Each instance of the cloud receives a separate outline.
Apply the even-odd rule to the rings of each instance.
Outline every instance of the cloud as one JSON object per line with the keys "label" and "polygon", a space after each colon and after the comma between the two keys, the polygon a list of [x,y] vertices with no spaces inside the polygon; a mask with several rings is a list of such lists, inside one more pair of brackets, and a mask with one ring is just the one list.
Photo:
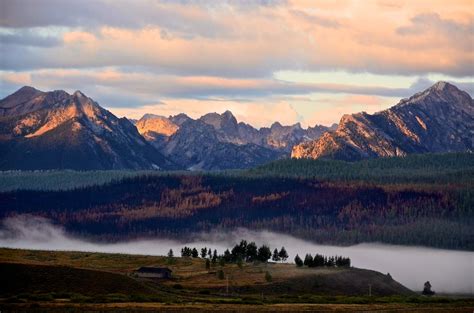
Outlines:
{"label": "cloud", "polygon": [[[445,1],[332,1],[217,1],[194,0],[173,1],[139,0],[132,2],[123,0],[111,1],[105,0],[72,2],[59,0],[5,0],[0,3],[0,66],[3,96],[22,81],[47,90],[55,89],[82,90],[106,106],[132,108],[168,100],[198,99],[224,99],[237,103],[238,98],[269,105],[277,97],[306,96],[312,93],[350,94],[371,97],[406,97],[428,86],[422,79],[436,74],[448,76],[450,80],[463,82],[460,86],[472,91],[472,85],[465,80],[474,74],[474,18],[471,1],[453,0],[447,5]],[[284,81],[276,79],[276,74],[283,71],[324,73],[329,78],[316,81]],[[397,76],[397,83],[381,84],[376,81],[362,82],[353,73],[392,77]],[[338,81],[331,78],[331,72],[342,72],[350,80]],[[315,110],[294,105],[300,115],[313,114]],[[333,102],[334,112],[342,110],[343,104]],[[409,86],[418,78],[417,85]]]}
{"label": "cloud", "polygon": [[[148,97],[148,102],[153,102],[160,98],[198,98],[221,97],[238,99],[275,96],[280,95],[301,95],[322,92],[327,93],[354,94],[370,96],[401,97],[406,97],[427,87],[434,82],[424,80],[420,81],[409,87],[403,88],[398,87],[394,88],[374,85],[362,85],[343,83],[325,83],[289,82],[271,78],[230,78],[211,76],[188,76],[150,73],[111,67],[99,70],[79,69],[40,70],[23,72],[5,71],[2,80],[13,82],[12,77],[21,77],[25,78],[24,84],[31,84],[47,90],[60,88],[68,90],[76,90],[78,86],[84,86],[83,91],[89,93],[90,87],[97,86],[116,90],[118,96],[127,92],[142,97]],[[22,84],[21,80],[15,79],[17,83]],[[99,95],[90,94],[94,98]]]}
{"label": "cloud", "polygon": [[[288,125],[299,121],[304,125],[324,124],[329,125],[338,121],[342,115],[364,111],[371,113],[385,109],[397,103],[399,99],[408,97],[431,86],[435,81],[422,77],[416,80],[410,86],[393,88],[384,86],[359,85],[346,83],[324,83],[288,82],[276,79],[228,78],[209,76],[196,76],[160,75],[150,72],[133,71],[129,68],[105,68],[100,70],[82,69],[41,70],[29,72],[2,71],[0,80],[2,88],[1,93],[5,96],[24,85],[32,85],[42,90],[62,89],[73,93],[80,85],[83,92],[118,115],[136,118],[146,113],[169,115],[184,113],[197,117],[212,111],[221,112],[229,110],[239,115],[239,119],[258,127],[267,126],[277,120]],[[474,83],[450,81],[468,92],[474,94]]]}
{"label": "cloud", "polygon": [[458,47],[468,52],[472,52],[474,48],[474,18],[471,18],[468,22],[464,23],[449,19],[443,19],[438,13],[422,13],[424,14],[419,14],[410,19],[410,25],[397,28],[397,33],[403,36],[422,36],[429,37],[444,38],[450,45]]}
{"label": "cloud", "polygon": [[[226,2],[219,4],[203,1],[163,2],[148,0],[135,1],[132,6],[128,1],[103,1],[67,2],[55,0],[43,1],[19,0],[5,2],[0,24],[8,28],[27,28],[57,26],[69,28],[71,33],[63,35],[66,43],[60,47],[31,49],[20,54],[15,50],[3,49],[4,58],[0,65],[2,69],[16,70],[23,69],[119,66],[142,66],[157,72],[192,75],[208,75],[230,77],[267,77],[277,70],[302,69],[308,70],[341,69],[349,71],[367,71],[375,73],[424,74],[433,72],[459,76],[470,76],[474,71],[473,18],[469,5],[455,2],[452,6],[441,5],[438,1],[429,5],[407,3],[401,8],[380,5],[375,2],[353,4],[341,2],[338,9],[316,2],[303,3],[292,2],[285,5],[260,3],[253,11],[243,2]],[[77,34],[95,39],[94,49],[90,47],[88,39],[82,44],[67,39]]]}
{"label": "cloud", "polygon": [[28,46],[37,47],[56,47],[62,44],[62,40],[54,36],[42,36],[38,34],[33,31],[28,29],[29,30],[20,30],[9,32],[0,32],[0,44],[5,46],[10,45]]}
{"label": "cloud", "polygon": [[337,28],[341,26],[340,25],[336,20],[311,14],[309,14],[303,11],[299,10],[290,10],[290,13],[296,17],[304,20],[310,24],[317,24],[323,27],[333,28]]}

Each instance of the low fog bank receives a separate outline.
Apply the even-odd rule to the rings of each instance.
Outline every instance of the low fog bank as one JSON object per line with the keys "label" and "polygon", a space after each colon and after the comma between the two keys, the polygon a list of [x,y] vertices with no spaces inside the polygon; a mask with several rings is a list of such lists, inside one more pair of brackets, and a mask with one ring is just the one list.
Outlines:
{"label": "low fog bank", "polygon": [[264,231],[253,231],[242,229],[227,233],[209,233],[196,235],[194,240],[187,242],[163,239],[151,239],[107,244],[90,242],[71,237],[60,227],[53,224],[46,219],[32,216],[19,216],[2,220],[0,228],[0,247],[45,250],[59,250],[137,254],[160,255],[166,255],[171,247],[177,256],[184,245],[198,248],[205,247],[217,249],[220,254],[226,249],[231,247],[242,239],[249,241],[255,241],[258,245],[265,244],[269,245],[272,249],[284,246],[289,253],[291,262],[297,253],[303,258],[306,253],[330,255],[339,255],[351,257],[353,267],[365,268],[391,274],[393,278],[413,290],[417,291],[422,290],[424,281],[430,280],[434,291],[448,293],[465,293],[474,294],[474,252],[445,250],[417,247],[398,246],[381,244],[363,244],[347,247],[320,245],[285,235]]}

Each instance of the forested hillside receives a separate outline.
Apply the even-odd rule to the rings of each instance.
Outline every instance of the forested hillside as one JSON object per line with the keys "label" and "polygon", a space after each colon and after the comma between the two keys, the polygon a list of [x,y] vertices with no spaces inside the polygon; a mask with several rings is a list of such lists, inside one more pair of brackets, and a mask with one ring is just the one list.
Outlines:
{"label": "forested hillside", "polygon": [[277,162],[250,172],[217,173],[212,174],[200,173],[171,173],[167,175],[142,175],[113,181],[103,185],[96,185],[61,191],[20,190],[0,193],[1,218],[26,213],[44,216],[66,227],[68,231],[86,236],[112,240],[148,236],[187,237],[195,232],[227,230],[238,227],[260,230],[265,229],[285,233],[323,243],[338,244],[353,244],[361,242],[379,242],[474,250],[474,199],[472,171],[473,158],[471,154],[413,157],[405,159],[386,159],[366,161],[350,165],[342,162],[291,160]]}
{"label": "forested hillside", "polygon": [[450,153],[448,154],[415,154],[404,157],[397,157],[370,159],[355,162],[321,159],[285,159],[272,162],[248,171],[247,174],[258,176],[293,177],[306,178],[312,178],[321,180],[342,181],[356,181],[373,182],[385,184],[404,183],[411,184],[415,183],[434,184],[461,184],[472,187],[474,182],[474,153]]}

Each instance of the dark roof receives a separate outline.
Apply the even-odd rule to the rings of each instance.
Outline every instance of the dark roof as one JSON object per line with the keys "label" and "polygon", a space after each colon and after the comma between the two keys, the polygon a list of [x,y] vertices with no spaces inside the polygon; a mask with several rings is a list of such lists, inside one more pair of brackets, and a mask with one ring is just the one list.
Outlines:
{"label": "dark roof", "polygon": [[146,273],[169,273],[173,272],[168,268],[152,267],[140,267],[137,271],[137,272]]}

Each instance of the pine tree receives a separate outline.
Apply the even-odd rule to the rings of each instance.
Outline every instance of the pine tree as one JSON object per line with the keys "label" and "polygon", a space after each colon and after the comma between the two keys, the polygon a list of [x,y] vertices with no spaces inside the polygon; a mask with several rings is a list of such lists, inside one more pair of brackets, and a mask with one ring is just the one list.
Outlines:
{"label": "pine tree", "polygon": [[204,258],[202,259],[206,258],[207,254],[207,248],[205,247],[203,248],[201,248],[201,258]]}
{"label": "pine tree", "polygon": [[431,296],[435,294],[436,293],[432,290],[431,289],[432,287],[429,281],[427,281],[426,283],[425,281],[424,288],[422,294],[424,295]]}
{"label": "pine tree", "polygon": [[280,261],[279,252],[278,254],[278,249],[275,248],[272,256],[272,260],[275,262],[276,262]]}
{"label": "pine tree", "polygon": [[217,264],[218,260],[217,250],[215,249],[213,254],[212,259],[211,261],[214,266]]}
{"label": "pine tree", "polygon": [[228,249],[227,248],[224,252],[224,256],[223,257],[226,263],[228,263],[232,262],[233,258],[232,259],[232,255]]}
{"label": "pine tree", "polygon": [[252,242],[248,244],[246,248],[246,261],[248,262],[252,262],[257,260],[258,254],[258,250],[256,245],[255,242]]}
{"label": "pine tree", "polygon": [[169,258],[173,258],[174,256],[174,254],[172,249],[170,249],[167,255]]}
{"label": "pine tree", "polygon": [[[192,249],[186,246],[181,249],[181,256],[184,257],[191,257],[192,255]],[[197,254],[197,249],[196,252]]]}
{"label": "pine tree", "polygon": [[295,257],[294,261],[295,261],[296,266],[301,267],[303,266],[303,260],[299,257],[298,253]]}
{"label": "pine tree", "polygon": [[199,256],[199,254],[196,248],[193,248],[192,251],[191,256],[194,258],[198,258]]}
{"label": "pine tree", "polygon": [[269,247],[265,245],[263,245],[258,249],[257,256],[258,260],[262,262],[267,262],[269,258],[270,259],[272,255],[271,251]]}
{"label": "pine tree", "polygon": [[279,257],[284,263],[287,260],[288,256],[288,254],[285,248],[283,247],[282,247],[279,253]]}
{"label": "pine tree", "polygon": [[303,265],[304,264],[306,266],[311,267],[313,263],[313,258],[311,254],[306,254],[304,261]]}

